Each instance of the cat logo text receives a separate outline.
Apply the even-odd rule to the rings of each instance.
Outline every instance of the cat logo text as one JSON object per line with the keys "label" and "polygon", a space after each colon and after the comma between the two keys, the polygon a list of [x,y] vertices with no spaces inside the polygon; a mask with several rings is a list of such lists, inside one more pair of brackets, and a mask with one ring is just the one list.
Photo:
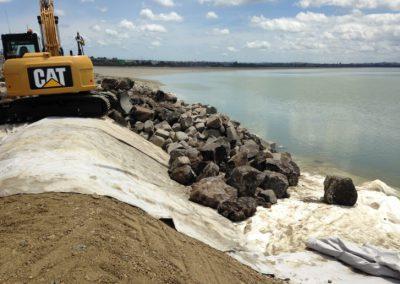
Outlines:
{"label": "cat logo text", "polygon": [[28,72],[30,84],[31,89],[41,89],[58,88],[73,87],[72,81],[72,77],[71,68],[68,66],[58,66],[56,67],[51,67],[29,68]]}

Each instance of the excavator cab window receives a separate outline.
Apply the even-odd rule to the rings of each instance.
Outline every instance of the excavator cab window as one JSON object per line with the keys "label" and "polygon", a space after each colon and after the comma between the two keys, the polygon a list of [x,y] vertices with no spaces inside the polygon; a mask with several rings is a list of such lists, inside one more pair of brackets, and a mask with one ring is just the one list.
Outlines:
{"label": "excavator cab window", "polygon": [[8,34],[2,35],[2,39],[4,58],[6,59],[19,58],[23,57],[24,54],[30,52],[28,53],[40,52],[39,44],[37,34],[31,33],[24,33],[22,34]]}

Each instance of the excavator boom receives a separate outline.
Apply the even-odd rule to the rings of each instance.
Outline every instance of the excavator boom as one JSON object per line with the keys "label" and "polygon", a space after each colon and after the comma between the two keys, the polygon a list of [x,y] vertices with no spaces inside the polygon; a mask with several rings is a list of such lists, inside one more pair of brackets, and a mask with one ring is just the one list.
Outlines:
{"label": "excavator boom", "polygon": [[38,16],[38,20],[42,35],[42,43],[44,48],[46,52],[48,52],[53,56],[59,56],[63,53],[61,48],[60,37],[58,29],[58,17],[55,16],[54,4],[54,0],[39,0],[40,8],[40,16]]}

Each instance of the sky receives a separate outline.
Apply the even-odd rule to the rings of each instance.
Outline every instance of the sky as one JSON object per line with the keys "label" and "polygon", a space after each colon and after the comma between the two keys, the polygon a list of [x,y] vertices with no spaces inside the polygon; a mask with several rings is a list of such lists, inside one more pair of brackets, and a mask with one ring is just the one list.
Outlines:
{"label": "sky", "polygon": [[[78,30],[87,41],[86,54],[94,56],[116,57],[126,59],[234,61],[247,62],[324,62],[331,63],[400,61],[400,0],[202,0],[55,0],[56,11],[60,18],[60,28],[62,44],[65,50],[77,50],[74,38]],[[8,33],[7,14],[12,32],[24,32],[28,27],[39,32],[36,17],[39,12],[39,1],[25,0],[0,0],[0,33]]]}

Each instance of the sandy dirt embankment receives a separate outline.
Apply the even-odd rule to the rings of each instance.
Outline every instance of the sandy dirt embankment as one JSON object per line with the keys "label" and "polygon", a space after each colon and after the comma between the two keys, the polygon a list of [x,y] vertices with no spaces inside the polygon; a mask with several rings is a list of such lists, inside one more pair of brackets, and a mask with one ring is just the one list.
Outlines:
{"label": "sandy dirt embankment", "polygon": [[0,198],[0,283],[25,283],[29,282],[56,283],[77,283],[90,282],[113,283],[117,282],[132,283],[278,283],[268,279],[236,261],[227,255],[177,232],[162,222],[151,217],[141,210],[110,198],[75,194],[48,193],[37,195],[22,195]]}

